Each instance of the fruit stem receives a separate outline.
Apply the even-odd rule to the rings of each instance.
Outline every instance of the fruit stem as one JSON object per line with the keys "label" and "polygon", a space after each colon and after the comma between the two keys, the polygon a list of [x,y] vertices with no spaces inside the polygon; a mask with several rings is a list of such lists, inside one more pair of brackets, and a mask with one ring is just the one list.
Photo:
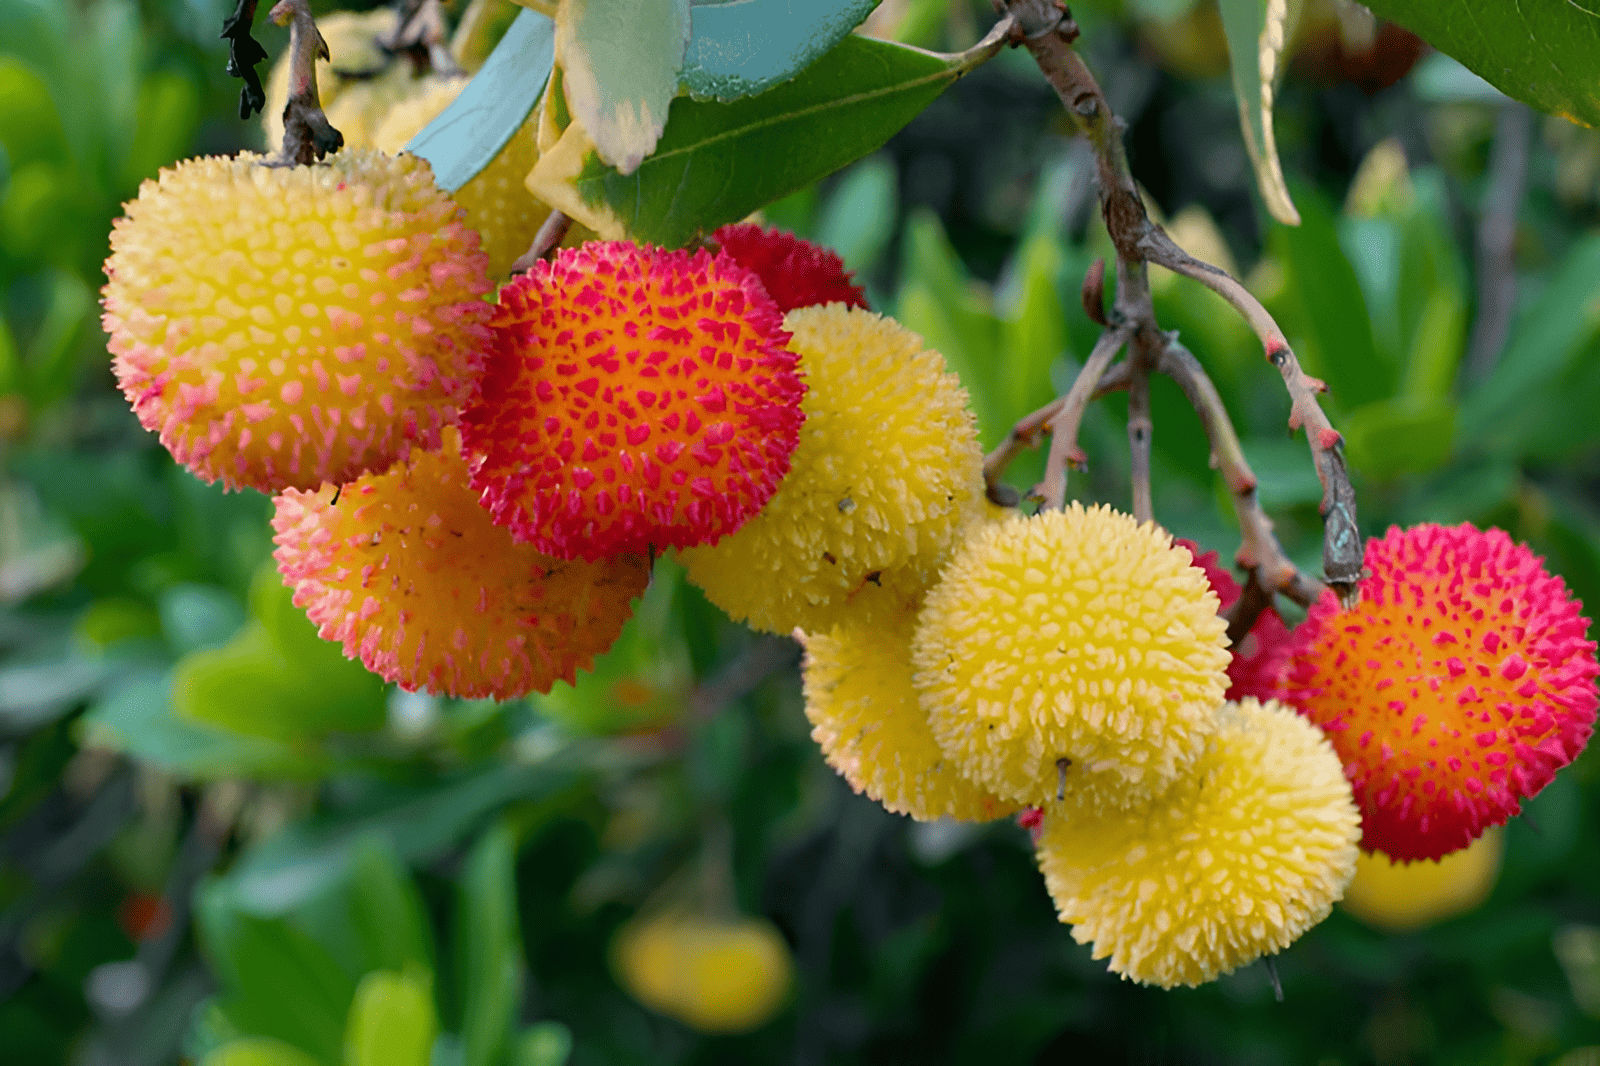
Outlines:
{"label": "fruit stem", "polygon": [[[996,9],[1014,20],[1010,43],[1026,47],[1095,153],[1100,204],[1107,231],[1117,252],[1117,296],[1111,318],[1130,349],[1129,389],[1136,390],[1141,365],[1161,371],[1176,343],[1158,327],[1148,289],[1146,264],[1155,263],[1201,282],[1225,298],[1261,338],[1268,360],[1279,369],[1291,399],[1290,429],[1304,427],[1323,491],[1324,544],[1323,563],[1326,578],[1348,608],[1353,605],[1362,571],[1363,543],[1356,523],[1355,500],[1342,450],[1342,437],[1332,428],[1316,397],[1326,386],[1304,373],[1280,328],[1256,298],[1228,273],[1187,256],[1148,216],[1124,154],[1120,124],[1092,73],[1071,45],[1079,32],[1062,0],[993,0]],[[1248,473],[1225,411],[1196,362],[1171,355],[1170,364],[1193,383],[1207,386],[1187,393],[1210,434],[1214,453],[1226,472],[1231,462],[1238,479],[1229,481],[1245,536],[1237,558],[1245,565],[1277,567],[1259,578],[1263,588],[1284,591],[1297,600],[1322,586],[1288,565],[1254,496],[1254,476],[1248,475],[1249,494],[1240,494]],[[1082,408],[1106,367],[1100,365],[1086,390],[1074,385],[1050,425],[1075,428]],[[1065,490],[1064,478],[1054,462],[1046,466],[1046,502]],[[1134,455],[1136,509],[1143,491],[1140,459]],[[1052,441],[1052,458],[1075,446]],[[1074,413],[1067,401],[1082,392],[1082,402]],[[1092,354],[1082,373],[1088,375],[1096,361]]]}
{"label": "fruit stem", "polygon": [[277,25],[290,27],[289,59],[290,75],[288,99],[283,113],[284,127],[283,140],[278,154],[269,160],[269,165],[282,166],[309,165],[343,146],[343,135],[328,122],[321,106],[317,88],[315,62],[318,58],[330,59],[329,48],[316,26],[307,0],[279,0],[269,12],[269,18]]}
{"label": "fruit stem", "polygon": [[1044,479],[1030,494],[1042,501],[1042,508],[1059,510],[1065,507],[1068,464],[1082,468],[1086,465],[1086,457],[1077,441],[1078,431],[1087,406],[1115,356],[1128,342],[1132,329],[1127,325],[1118,325],[1103,333],[1057,410],[1047,423],[1051,438]]}
{"label": "fruit stem", "polygon": [[233,13],[224,20],[220,37],[229,41],[229,56],[226,66],[227,73],[244,81],[240,96],[239,116],[241,120],[248,119],[253,112],[261,110],[265,103],[265,92],[255,66],[267,57],[266,50],[251,35],[258,0],[238,0]]}
{"label": "fruit stem", "polygon": [[[1211,445],[1213,459],[1228,488],[1241,529],[1241,544],[1235,560],[1247,573],[1245,591],[1230,609],[1230,638],[1241,639],[1253,626],[1257,615],[1271,604],[1271,594],[1281,592],[1305,608],[1320,598],[1324,585],[1299,570],[1287,557],[1273,533],[1273,524],[1258,502],[1256,478],[1243,453],[1239,438],[1218,392],[1197,358],[1170,333],[1155,368],[1178,384],[1200,418]],[[1250,594],[1252,585],[1263,595]]]}
{"label": "fruit stem", "polygon": [[415,74],[433,73],[446,76],[463,73],[449,45],[448,27],[441,0],[404,0],[399,6],[394,34],[377,42],[383,50],[391,54],[404,54],[411,59]]}
{"label": "fruit stem", "polygon": [[512,264],[511,271],[513,275],[524,273],[532,269],[535,263],[542,259],[558,246],[568,233],[571,223],[571,218],[559,209],[553,209],[541,225],[527,251]]}
{"label": "fruit stem", "polygon": [[[984,468],[987,495],[991,501],[1004,506],[1016,506],[1010,487],[999,482],[1012,460],[1024,450],[1037,447],[1042,436],[1065,404],[1067,398],[1064,394],[1018,421],[1008,434],[1006,439],[985,457]],[[1128,362],[1121,362],[1111,367],[1099,381],[1090,397],[1091,402],[1112,392],[1130,388],[1131,378]]]}

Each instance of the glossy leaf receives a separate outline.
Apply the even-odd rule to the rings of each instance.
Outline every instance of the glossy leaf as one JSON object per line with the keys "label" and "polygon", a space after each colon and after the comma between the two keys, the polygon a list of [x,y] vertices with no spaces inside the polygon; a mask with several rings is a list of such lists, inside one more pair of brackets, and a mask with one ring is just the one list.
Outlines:
{"label": "glossy leaf", "polygon": [[464,1066],[489,1066],[500,1061],[509,1046],[513,1024],[521,1006],[523,975],[516,900],[515,837],[509,825],[501,821],[481,836],[468,855],[458,890],[458,979],[463,1005],[461,1032]]}
{"label": "glossy leaf", "polygon": [[543,1021],[527,1027],[519,1034],[510,1058],[512,1066],[564,1066],[572,1052],[573,1038],[571,1031],[562,1023],[551,1021]]}
{"label": "glossy leaf", "polygon": [[758,96],[722,103],[680,97],[672,103],[668,124],[654,154],[629,176],[603,164],[580,125],[573,123],[535,169],[529,183],[538,196],[599,232],[677,247],[799,189],[876,149],[920,112],[975,60],[951,58],[851,35],[793,80]]}
{"label": "glossy leaf", "polygon": [[1543,111],[1589,126],[1600,126],[1600,93],[1594,75],[1600,68],[1600,12],[1589,0],[1369,0],[1367,5],[1375,14],[1403,25],[1510,96]]}
{"label": "glossy leaf", "polygon": [[880,0],[700,0],[693,0],[691,11],[692,34],[682,68],[681,84],[696,99],[714,98],[724,102],[759,93],[792,78],[812,62],[830,50],[870,13]]}
{"label": "glossy leaf", "polygon": [[554,24],[547,17],[530,10],[522,10],[486,62],[452,103],[406,145],[407,150],[429,161],[437,184],[452,193],[468,182],[495,157],[527,119],[549,79],[554,60]]}
{"label": "glossy leaf", "polygon": [[690,30],[689,0],[563,0],[556,18],[556,47],[562,58],[564,95],[574,117],[592,137],[600,159],[623,175],[631,174],[656,145],[667,120],[668,108],[676,92]]}
{"label": "glossy leaf", "polygon": [[375,971],[365,975],[357,986],[347,1021],[344,1066],[428,1066],[437,1025],[432,999],[431,982],[421,974]]}
{"label": "glossy leaf", "polygon": [[1228,43],[1233,80],[1245,143],[1256,174],[1257,185],[1271,216],[1288,225],[1298,225],[1299,217],[1283,177],[1273,127],[1275,82],[1286,40],[1291,4],[1298,4],[1299,0],[1218,0]]}

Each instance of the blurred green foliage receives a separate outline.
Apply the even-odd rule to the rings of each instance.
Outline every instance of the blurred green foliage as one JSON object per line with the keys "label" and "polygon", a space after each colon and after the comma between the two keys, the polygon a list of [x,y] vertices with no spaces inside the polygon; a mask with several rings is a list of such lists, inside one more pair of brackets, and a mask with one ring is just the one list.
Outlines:
{"label": "blurred green foliage", "polygon": [[[269,500],[207,488],[173,466],[114,390],[94,309],[110,221],[141,180],[182,154],[235,149],[255,136],[234,118],[210,0],[0,0],[0,954],[0,1044],[10,1062],[230,1066],[555,1066],[560,1063],[1216,1061],[1262,1063],[1581,1063],[1600,1039],[1600,771],[1593,752],[1556,780],[1508,830],[1506,869],[1484,908],[1419,934],[1383,936],[1339,912],[1279,958],[1284,1003],[1257,966],[1200,989],[1163,993],[1117,981],[1058,925],[1019,828],[911,824],[854,795],[821,763],[800,708],[793,645],[733,626],[664,560],[621,641],[573,686],[506,705],[403,693],[383,686],[315,636],[270,565]],[[1429,520],[1499,525],[1532,544],[1588,603],[1600,602],[1600,303],[1600,137],[1573,129],[1533,140],[1515,248],[1516,310],[1507,341],[1477,379],[1462,370],[1485,269],[1471,241],[1487,201],[1497,99],[1437,62],[1376,98],[1290,80],[1280,103],[1280,134],[1304,226],[1257,228],[1248,185],[1227,85],[1150,72],[1125,17],[1171,14],[1155,0],[1081,11],[1092,57],[1129,121],[1136,170],[1193,251],[1234,258],[1329,392],[1329,409],[1347,436],[1366,531]],[[986,446],[1064,387],[1096,338],[1077,291],[1088,264],[1109,253],[1083,152],[1060,136],[1055,101],[1011,53],[961,82],[882,152],[771,207],[768,218],[840,249],[873,298],[944,353],[969,388]],[[708,1038],[637,1006],[607,967],[614,932],[664,890],[773,919],[794,951],[798,988],[777,1018],[748,1035]],[[1209,368],[1237,423],[1286,547],[1308,569],[1319,559],[1318,485],[1276,377],[1249,331],[1207,290],[1157,275],[1156,311]],[[1168,381],[1154,383],[1156,513],[1173,531],[1229,554],[1238,536],[1196,420]],[[1083,433],[1091,470],[1072,484],[1083,496],[1126,506],[1125,404],[1114,396],[1092,408]],[[890,11],[902,36],[936,48],[971,44],[986,6],[912,1]],[[1017,462],[1011,480],[1026,488],[1042,470],[1038,455]],[[1332,117],[1353,106],[1362,116],[1354,133]]]}

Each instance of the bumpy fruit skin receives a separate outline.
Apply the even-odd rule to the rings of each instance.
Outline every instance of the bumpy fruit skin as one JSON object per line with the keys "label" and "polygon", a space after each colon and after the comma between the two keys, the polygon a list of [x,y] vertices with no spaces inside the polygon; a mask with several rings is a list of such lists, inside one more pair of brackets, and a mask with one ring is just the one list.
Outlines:
{"label": "bumpy fruit skin", "polygon": [[428,165],[418,158],[340,152],[315,167],[267,167],[255,156],[191,159],[146,182],[112,230],[103,319],[119,383],[144,427],[156,431],[175,458],[204,480],[271,491],[344,482],[403,458],[414,444],[432,450],[477,391],[489,338],[485,258],[452,201],[434,185]]}
{"label": "bumpy fruit skin", "polygon": [[1109,969],[1129,979],[1166,988],[1204,983],[1281,949],[1327,916],[1355,872],[1359,819],[1337,757],[1319,730],[1282,705],[1247,699],[1217,711],[1218,728],[1197,764],[1149,808],[1090,815],[1071,803],[1046,805],[1038,850],[1040,866],[1061,918],[1079,943],[1092,943],[1094,958],[1110,957]]}
{"label": "bumpy fruit skin", "polygon": [[1345,765],[1364,819],[1362,846],[1404,861],[1435,858],[1465,846],[1490,826],[1502,824],[1582,750],[1592,732],[1597,704],[1595,643],[1585,639],[1587,623],[1561,579],[1545,572],[1541,560],[1502,531],[1427,525],[1391,531],[1367,543],[1359,605],[1344,612],[1329,592],[1297,629],[1279,695],[1327,732]]}
{"label": "bumpy fruit skin", "polygon": [[515,698],[531,692],[548,692],[556,680],[570,682],[616,639],[648,581],[648,562],[637,555],[623,555],[592,563],[552,559],[513,541],[506,529],[494,525],[469,486],[469,461],[460,452],[458,431],[449,428],[440,452],[418,453],[384,473],[364,475],[337,493],[331,485],[314,492],[287,491],[277,498],[274,524],[278,569],[323,638],[342,642],[346,655],[410,692],[420,688],[460,698]]}
{"label": "bumpy fruit skin", "polygon": [[775,927],[765,919],[726,919],[669,913],[625,926],[613,947],[613,964],[624,987],[643,1005],[705,1033],[733,1033],[749,1031],[769,1021],[782,1005],[793,982],[793,965],[787,945]]}
{"label": "bumpy fruit skin", "polygon": [[[1075,502],[1069,509],[975,527],[947,565],[940,581],[929,593],[912,644],[916,687],[939,744],[975,782],[1023,804],[1042,804],[1063,786],[1087,807],[1136,805],[1160,793],[1188,768],[1203,749],[1226,684],[1226,636],[1215,596],[1187,550],[1173,545],[1168,533],[1105,507],[1084,508]],[[1071,760],[1064,777],[1058,771],[1060,759]]]}
{"label": "bumpy fruit skin", "polygon": [[721,226],[712,234],[722,251],[756,274],[783,314],[798,308],[837,302],[864,309],[868,307],[864,291],[856,285],[837,253],[776,228],[765,229],[751,222]]}
{"label": "bumpy fruit skin", "polygon": [[1358,856],[1355,875],[1344,895],[1341,906],[1365,924],[1388,932],[1401,933],[1419,930],[1474,910],[1490,896],[1497,878],[1503,851],[1503,829],[1494,826],[1465,848],[1434,861],[1399,863],[1380,853],[1363,853]]}
{"label": "bumpy fruit skin", "polygon": [[[1288,660],[1290,631],[1275,609],[1270,606],[1262,611],[1255,624],[1238,646],[1231,649],[1231,659],[1227,670],[1229,686],[1224,698],[1236,701],[1250,696],[1264,701],[1273,698],[1278,680]],[[1216,551],[1201,553],[1193,542],[1178,537],[1175,543],[1189,549],[1195,557],[1194,564],[1205,572],[1212,589],[1220,598],[1220,611],[1226,611],[1239,597],[1241,588],[1230,573],[1221,565]]]}
{"label": "bumpy fruit skin", "polygon": [[[892,620],[915,606],[937,575],[960,531],[982,513],[982,455],[966,393],[939,353],[924,347],[921,338],[892,319],[838,304],[792,311],[784,320],[810,387],[803,404],[806,417],[790,473],[771,502],[739,531],[714,546],[681,553],[690,579],[733,619],[767,632],[824,632],[844,621]],[[750,580],[753,574],[776,575],[777,580]]]}
{"label": "bumpy fruit skin", "polygon": [[712,542],[738,528],[769,500],[787,471],[800,432],[802,385],[780,318],[755,276],[723,256],[654,249],[621,242],[596,242],[564,251],[502,287],[493,323],[495,341],[480,403],[463,423],[467,446],[484,457],[472,480],[497,520],[521,540],[557,557],[595,559],[609,555]]}
{"label": "bumpy fruit skin", "polygon": [[827,634],[799,635],[806,650],[803,675],[806,714],[828,763],[859,793],[864,793],[890,810],[924,821],[946,817],[983,822],[1014,813],[1019,805],[1000,799],[964,777],[936,743],[912,685],[910,643],[916,617],[909,612],[889,625],[840,624]]}

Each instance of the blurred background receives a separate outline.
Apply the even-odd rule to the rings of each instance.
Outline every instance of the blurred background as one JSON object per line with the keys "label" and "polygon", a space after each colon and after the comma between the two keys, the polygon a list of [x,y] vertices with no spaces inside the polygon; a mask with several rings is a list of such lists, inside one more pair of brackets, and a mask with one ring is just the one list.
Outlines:
{"label": "blurred background", "polygon": [[[97,304],[111,219],[159,167],[190,155],[262,147],[259,119],[237,119],[238,82],[225,78],[219,0],[0,0],[0,1057],[18,1064],[276,1066],[325,1064],[894,1063],[1600,1063],[1600,756],[1590,750],[1470,863],[1440,871],[1442,904],[1403,915],[1379,884],[1361,920],[1342,909],[1277,958],[1283,1002],[1259,964],[1200,989],[1159,992],[1117,980],[1057,923],[1020,827],[910,823],[853,794],[821,761],[801,710],[795,645],[733,626],[664,560],[622,641],[575,687],[504,705],[409,695],[385,686],[317,639],[270,566],[269,500],[202,486],[138,426],[112,380]],[[1308,3],[1277,112],[1277,134],[1303,226],[1270,224],[1255,194],[1212,0],[1098,0],[1074,5],[1087,55],[1123,119],[1133,171],[1181,245],[1243,276],[1281,321],[1347,438],[1366,533],[1423,521],[1501,526],[1532,545],[1587,603],[1600,603],[1600,133],[1530,112],[1401,31],[1364,21],[1351,5]],[[956,85],[880,152],[769,209],[768,219],[840,250],[873,299],[942,350],[970,389],[986,446],[1068,383],[1096,335],[1077,297],[1085,268],[1106,250],[1087,159],[1026,52],[1007,52]],[[1318,484],[1276,375],[1245,326],[1206,290],[1156,271],[1156,309],[1217,379],[1289,552],[1314,573],[1319,564]],[[1170,381],[1154,381],[1156,515],[1169,528],[1231,558],[1238,535],[1199,425]],[[965,48],[994,20],[986,0],[885,0],[866,30],[934,49]],[[1083,497],[1128,507],[1125,404],[1119,395],[1094,406],[1083,432],[1091,470],[1072,485]],[[1031,455],[1011,475],[1026,487],[1043,464]],[[266,24],[258,35],[276,56],[284,33]]]}

